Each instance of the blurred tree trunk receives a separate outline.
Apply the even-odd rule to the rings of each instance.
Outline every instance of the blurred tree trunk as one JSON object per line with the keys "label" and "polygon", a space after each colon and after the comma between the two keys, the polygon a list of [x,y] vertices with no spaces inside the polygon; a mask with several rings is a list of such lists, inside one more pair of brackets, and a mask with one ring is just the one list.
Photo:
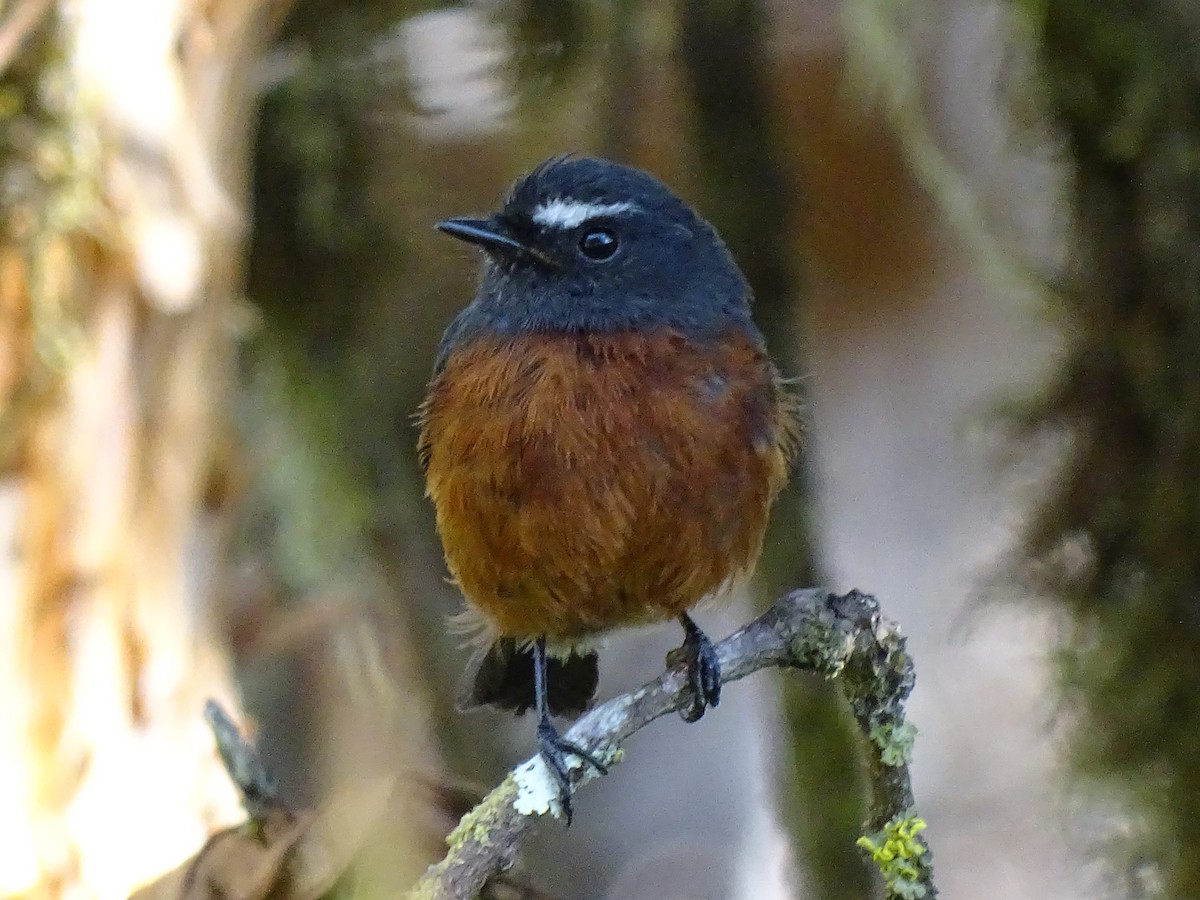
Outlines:
{"label": "blurred tree trunk", "polygon": [[30,0],[2,5],[4,232],[0,253],[0,424],[4,466],[0,481],[0,522],[7,553],[0,567],[0,798],[0,895],[55,896],[70,891],[115,898],[195,851],[213,827],[239,817],[236,798],[218,764],[200,714],[206,696],[230,702],[231,678],[214,600],[219,579],[229,455],[223,426],[244,251],[246,175],[255,101],[251,69],[284,11],[286,0],[64,0],[54,5]]}
{"label": "blurred tree trunk", "polygon": [[[755,293],[755,311],[773,355],[786,376],[803,375],[805,367],[795,335],[802,305],[800,267],[793,250],[793,211],[795,204],[772,127],[773,99],[769,86],[768,12],[758,0],[727,2],[688,0],[680,5],[679,46],[693,97],[696,145],[714,221],[743,267]],[[863,788],[858,771],[858,747],[852,721],[833,686],[817,679],[790,679],[780,682],[789,752],[779,775],[783,784],[781,810],[813,894],[829,900],[852,900],[869,894],[872,875],[855,845],[864,813]],[[816,539],[811,524],[812,484],[808,464],[801,464],[775,506],[758,576],[769,597],[793,587],[820,584]]]}
{"label": "blurred tree trunk", "polygon": [[1104,851],[1128,875],[1131,896],[1200,897],[1200,769],[1200,560],[1195,547],[1200,525],[1200,362],[1200,16],[1194,4],[1155,0],[1140,3],[1052,0],[1039,4],[1020,4],[1041,60],[1040,95],[1060,125],[1065,161],[1072,177],[1073,247],[1062,300],[1072,346],[1058,376],[1028,412],[1030,425],[1056,437],[1071,434],[1057,482],[1040,503],[1026,538],[1039,580],[1074,615],[1079,631],[1062,659],[1073,700],[1074,760],[1084,775],[1130,801],[1137,827],[1123,828],[1124,859],[1116,858],[1116,843]]}

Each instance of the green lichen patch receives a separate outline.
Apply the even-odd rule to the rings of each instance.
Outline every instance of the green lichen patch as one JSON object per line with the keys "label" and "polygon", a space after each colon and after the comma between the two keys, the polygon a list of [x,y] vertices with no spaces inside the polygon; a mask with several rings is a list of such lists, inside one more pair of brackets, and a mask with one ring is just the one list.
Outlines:
{"label": "green lichen patch", "polygon": [[854,648],[853,635],[840,625],[838,618],[830,611],[823,611],[818,615],[808,620],[805,628],[796,635],[792,650],[793,655],[806,668],[811,668],[828,678],[834,678],[840,675]]}
{"label": "green lichen patch", "polygon": [[870,730],[870,740],[880,749],[880,758],[884,765],[893,767],[903,765],[908,765],[911,761],[912,753],[918,728],[905,721],[875,724]]}
{"label": "green lichen patch", "polygon": [[518,788],[511,772],[502,783],[480,804],[465,815],[447,837],[447,845],[452,853],[468,842],[486,846],[489,841],[489,835],[497,817],[512,804],[516,797]]}
{"label": "green lichen patch", "polygon": [[857,845],[865,851],[878,868],[884,880],[888,896],[913,900],[926,897],[928,892],[925,882],[929,859],[927,847],[916,836],[927,827],[924,820],[914,815],[907,815],[890,820],[882,830],[859,838]]}

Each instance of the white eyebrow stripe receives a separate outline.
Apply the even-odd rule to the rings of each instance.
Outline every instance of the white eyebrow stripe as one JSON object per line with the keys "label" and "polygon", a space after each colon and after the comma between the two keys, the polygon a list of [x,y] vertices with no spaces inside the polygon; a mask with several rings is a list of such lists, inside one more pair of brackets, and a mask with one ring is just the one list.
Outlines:
{"label": "white eyebrow stripe", "polygon": [[611,203],[591,203],[561,198],[557,198],[537,205],[532,214],[533,221],[544,226],[566,229],[571,229],[594,217],[616,215],[637,208],[634,203],[627,201]]}

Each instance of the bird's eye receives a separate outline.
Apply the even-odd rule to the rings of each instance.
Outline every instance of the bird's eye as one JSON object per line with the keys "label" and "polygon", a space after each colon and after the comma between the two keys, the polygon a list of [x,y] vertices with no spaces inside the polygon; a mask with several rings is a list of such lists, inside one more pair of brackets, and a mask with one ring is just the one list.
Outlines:
{"label": "bird's eye", "polygon": [[594,261],[606,261],[614,255],[618,247],[618,240],[616,235],[610,230],[602,228],[594,228],[585,232],[580,239],[579,248],[583,255]]}

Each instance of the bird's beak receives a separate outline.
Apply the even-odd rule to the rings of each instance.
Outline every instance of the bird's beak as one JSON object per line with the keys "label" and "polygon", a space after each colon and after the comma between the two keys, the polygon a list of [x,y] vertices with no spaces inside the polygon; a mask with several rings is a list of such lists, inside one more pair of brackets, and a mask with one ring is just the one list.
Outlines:
{"label": "bird's beak", "polygon": [[439,223],[435,226],[439,231],[466,242],[478,245],[489,251],[493,251],[508,255],[519,254],[527,251],[525,246],[504,232],[501,226],[491,220],[481,220],[465,218],[454,218]]}
{"label": "bird's beak", "polygon": [[509,259],[520,256],[531,257],[546,265],[557,269],[555,262],[540,251],[517,240],[507,233],[503,226],[491,219],[454,218],[440,222],[435,226],[437,230],[456,238],[482,247],[486,251]]}

